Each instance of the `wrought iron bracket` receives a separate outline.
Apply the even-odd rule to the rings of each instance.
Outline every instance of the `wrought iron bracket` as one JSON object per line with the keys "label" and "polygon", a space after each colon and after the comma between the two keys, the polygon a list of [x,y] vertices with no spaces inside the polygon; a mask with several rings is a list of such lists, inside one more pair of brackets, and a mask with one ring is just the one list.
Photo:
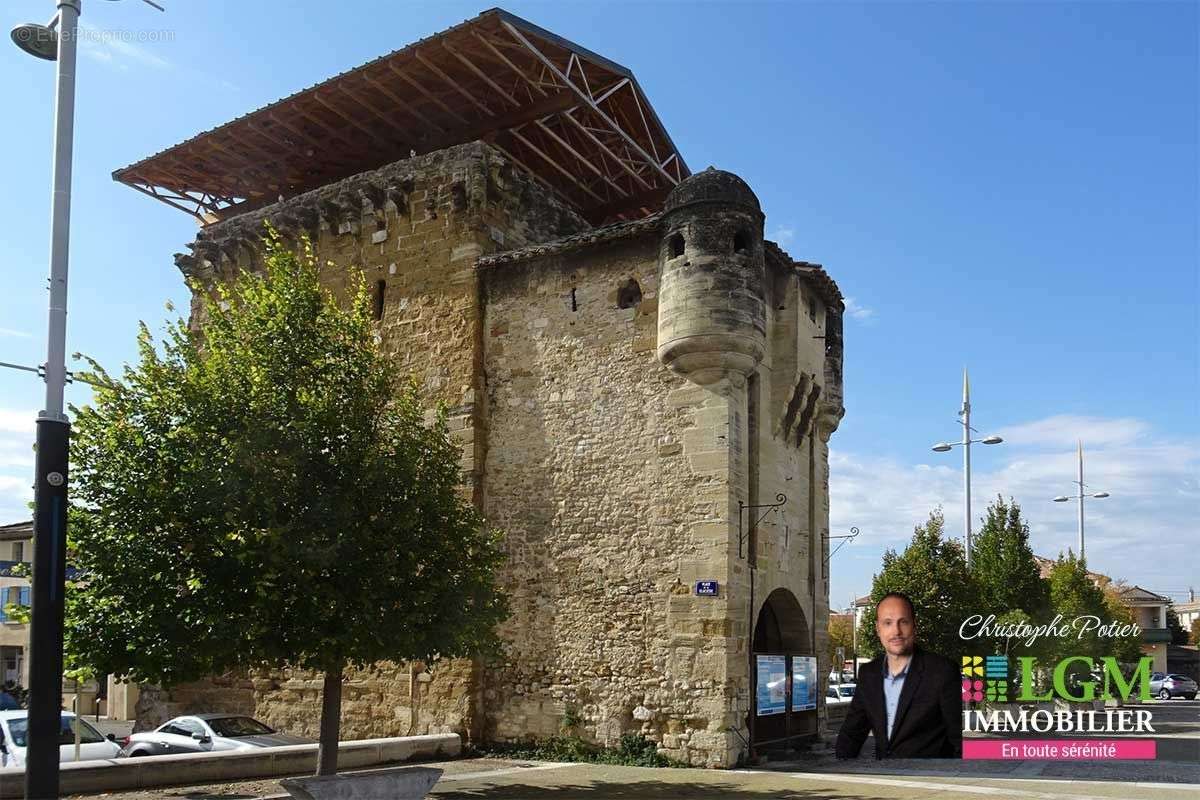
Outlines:
{"label": "wrought iron bracket", "polygon": [[844,540],[825,559],[825,564],[828,564],[832,557],[847,543],[857,537],[860,533],[859,528],[855,527],[850,528],[851,533],[846,535],[831,536],[825,533],[824,537],[827,541],[836,539],[840,539]]}
{"label": "wrought iron bracket", "polygon": [[746,504],[739,499],[738,506],[738,557],[743,558],[743,547],[749,534],[749,529],[744,529],[743,522],[744,512],[759,509],[766,509],[753,524],[756,528],[771,510],[779,508],[787,502],[787,496],[779,492],[776,496],[777,502],[772,504]]}

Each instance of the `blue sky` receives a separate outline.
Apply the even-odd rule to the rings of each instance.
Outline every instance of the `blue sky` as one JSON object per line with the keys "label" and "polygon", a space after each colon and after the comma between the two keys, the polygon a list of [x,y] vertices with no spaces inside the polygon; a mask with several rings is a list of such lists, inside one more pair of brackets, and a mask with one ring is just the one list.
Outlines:
{"label": "blue sky", "polygon": [[[711,164],[739,173],[755,188],[767,213],[767,229],[794,257],[825,264],[850,300],[846,331],[846,418],[832,442],[833,533],[857,525],[864,533],[833,559],[832,605],[866,592],[884,547],[901,545],[934,505],[944,505],[951,532],[961,533],[961,456],[929,452],[931,443],[955,437],[962,368],[971,367],[975,425],[1009,441],[975,451],[975,507],[1001,491],[1023,504],[1037,551],[1051,556],[1075,542],[1075,509],[1048,500],[1072,490],[1075,439],[1084,440],[1089,483],[1113,495],[1088,507],[1088,551],[1092,568],[1177,597],[1197,583],[1197,518],[1200,507],[1197,242],[1198,24],[1196,3],[508,3],[505,8],[632,68],[693,171]],[[348,68],[477,14],[483,3],[330,3],[305,0],[287,3],[163,0],[167,13],[127,0],[86,3],[79,73],[68,350],[84,350],[112,367],[131,357],[137,320],[159,325],[168,299],[186,309],[186,292],[170,257],[194,236],[192,218],[111,181],[110,171]],[[0,44],[0,84],[10,121],[0,132],[4,179],[0,205],[0,360],[30,364],[43,361],[53,67]],[[0,522],[23,518],[32,468],[32,420],[42,401],[42,383],[23,374],[0,369]],[[49,0],[8,0],[0,20],[6,26],[52,16]],[[68,396],[83,403],[88,393],[76,385]]]}

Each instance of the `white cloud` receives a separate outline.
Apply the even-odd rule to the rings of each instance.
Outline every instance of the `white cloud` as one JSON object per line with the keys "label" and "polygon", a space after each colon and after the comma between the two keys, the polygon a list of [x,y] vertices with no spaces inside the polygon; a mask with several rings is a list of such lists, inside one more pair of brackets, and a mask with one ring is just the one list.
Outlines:
{"label": "white cloud", "polygon": [[[987,506],[998,494],[1013,498],[1021,505],[1035,552],[1052,558],[1068,548],[1077,549],[1076,503],[1053,503],[1054,495],[1074,495],[1077,464],[1075,440],[1084,437],[1087,492],[1108,491],[1110,498],[1085,500],[1086,551],[1091,569],[1179,598],[1179,593],[1196,584],[1197,511],[1200,507],[1200,442],[1162,437],[1143,420],[1058,416],[1009,427],[1005,444],[987,450],[989,469],[976,468],[972,474],[973,526],[977,531]],[[835,449],[831,454],[831,533],[845,533],[851,525],[860,527],[863,536],[836,556],[833,575],[839,591],[864,593],[886,547],[902,549],[916,524],[921,524],[938,504],[944,508],[948,534],[961,538],[963,492],[960,454],[947,454],[942,462],[909,464]]]}
{"label": "white cloud", "polygon": [[0,408],[0,434],[27,434],[32,438],[36,424],[37,412],[32,410],[4,408]]}
{"label": "white cloud", "polygon": [[26,505],[32,498],[34,454],[32,449],[36,434],[36,411],[10,408],[0,408],[0,524],[26,519],[31,515]]}
{"label": "white cloud", "polygon": [[776,242],[780,245],[785,247],[794,241],[795,237],[795,227],[788,225],[779,225],[773,231],[768,238]]}
{"label": "white cloud", "polygon": [[0,336],[4,336],[24,338],[31,338],[32,334],[28,332],[20,330],[0,327]]}
{"label": "white cloud", "polygon": [[173,32],[161,31],[102,30],[81,24],[79,31],[78,45],[80,53],[99,62],[110,64],[122,70],[127,70],[132,66],[140,66],[163,70],[172,68],[170,62],[131,40],[143,39],[151,43],[159,40],[168,41],[174,39]]}
{"label": "white cloud", "polygon": [[32,516],[27,504],[33,499],[32,482],[32,470],[30,474],[23,478],[5,474],[0,475],[0,524],[7,524],[28,519]]}
{"label": "white cloud", "polygon": [[865,321],[873,319],[875,315],[874,309],[861,306],[854,297],[846,297],[844,301],[846,309],[846,314],[855,319],[861,321]]}
{"label": "white cloud", "polygon": [[1082,440],[1085,451],[1094,446],[1107,446],[1131,443],[1143,437],[1149,430],[1148,424],[1143,421],[1131,418],[1108,419],[1095,417],[1068,415],[1057,415],[1045,419],[1006,428],[997,433],[1010,442],[1028,447],[1056,448],[1064,446],[1075,446],[1078,440]]}

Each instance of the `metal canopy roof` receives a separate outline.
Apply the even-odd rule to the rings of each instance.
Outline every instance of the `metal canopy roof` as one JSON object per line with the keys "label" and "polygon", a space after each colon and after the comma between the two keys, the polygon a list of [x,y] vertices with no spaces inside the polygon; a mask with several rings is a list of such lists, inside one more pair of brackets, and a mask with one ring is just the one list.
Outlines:
{"label": "metal canopy roof", "polygon": [[393,161],[478,139],[491,144],[595,223],[637,218],[659,209],[668,190],[691,173],[630,70],[501,9],[491,9],[472,19],[257,110],[113,173],[113,178],[197,217],[203,223],[213,222]]}

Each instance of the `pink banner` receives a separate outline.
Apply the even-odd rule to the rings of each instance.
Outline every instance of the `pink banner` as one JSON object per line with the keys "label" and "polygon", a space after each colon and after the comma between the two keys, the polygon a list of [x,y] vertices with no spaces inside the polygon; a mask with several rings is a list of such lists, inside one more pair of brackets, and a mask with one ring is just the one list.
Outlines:
{"label": "pink banner", "polygon": [[1156,759],[1156,741],[1152,739],[1032,740],[964,739],[963,744],[963,759],[1020,760],[1151,760]]}

